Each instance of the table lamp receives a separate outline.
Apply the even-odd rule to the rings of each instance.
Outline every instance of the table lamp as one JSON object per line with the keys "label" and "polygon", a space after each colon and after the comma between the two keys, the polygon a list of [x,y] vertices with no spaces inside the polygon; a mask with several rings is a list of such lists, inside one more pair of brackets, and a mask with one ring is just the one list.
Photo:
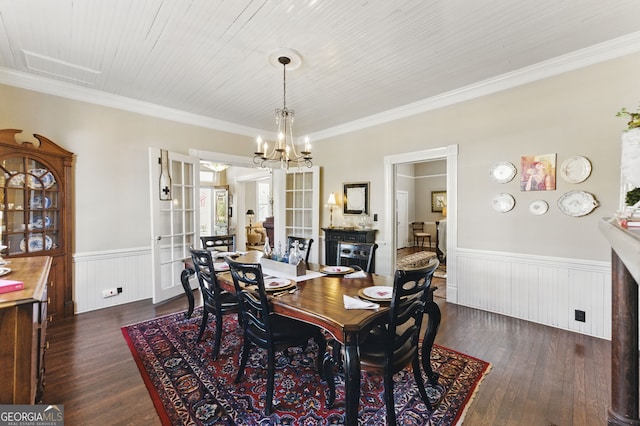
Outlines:
{"label": "table lamp", "polygon": [[329,197],[327,204],[329,206],[330,212],[330,224],[329,228],[333,228],[332,221],[332,214],[333,210],[337,205],[336,199],[335,197],[335,193],[332,192]]}
{"label": "table lamp", "polygon": [[250,210],[247,210],[246,215],[248,216],[249,220],[249,230],[251,230],[252,224],[252,219],[254,218],[255,214],[253,210],[252,209],[248,209]]}

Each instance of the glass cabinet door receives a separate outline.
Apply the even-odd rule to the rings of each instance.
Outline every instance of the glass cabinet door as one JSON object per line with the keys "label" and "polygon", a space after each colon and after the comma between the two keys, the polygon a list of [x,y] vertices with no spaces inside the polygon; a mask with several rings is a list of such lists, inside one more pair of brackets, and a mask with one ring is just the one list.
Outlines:
{"label": "glass cabinet door", "polygon": [[0,182],[2,189],[0,196],[0,211],[2,211],[2,244],[6,249],[5,253],[10,256],[57,249],[61,244],[60,238],[61,220],[61,214],[59,210],[60,200],[60,186],[54,173],[44,163],[28,157],[11,157],[0,160]]}

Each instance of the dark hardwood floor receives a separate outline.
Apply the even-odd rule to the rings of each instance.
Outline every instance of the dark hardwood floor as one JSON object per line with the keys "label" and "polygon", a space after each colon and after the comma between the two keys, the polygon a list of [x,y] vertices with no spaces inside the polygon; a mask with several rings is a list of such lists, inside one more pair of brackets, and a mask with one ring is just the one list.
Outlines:
{"label": "dark hardwood floor", "polygon": [[[492,369],[482,384],[465,417],[464,425],[605,425],[610,385],[610,342],[499,315],[446,303],[445,299],[436,299],[442,310],[443,318],[436,343],[490,362]],[[46,383],[43,403],[64,404],[66,425],[152,425],[160,423],[148,393],[120,330],[121,326],[186,309],[186,299],[182,297],[155,307],[147,300],[77,315],[72,318],[55,322],[48,329],[49,348],[46,354]]]}

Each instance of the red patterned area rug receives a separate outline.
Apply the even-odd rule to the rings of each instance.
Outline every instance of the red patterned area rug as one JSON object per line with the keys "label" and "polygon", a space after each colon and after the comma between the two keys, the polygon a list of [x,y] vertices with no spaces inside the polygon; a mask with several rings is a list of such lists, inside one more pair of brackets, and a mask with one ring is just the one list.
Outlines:
{"label": "red patterned area rug", "polygon": [[[213,321],[211,321],[201,343],[195,343],[202,311],[197,309],[191,319],[186,319],[182,312],[123,327],[122,331],[149,391],[162,423],[168,425],[344,425],[344,379],[339,373],[336,378],[337,392],[334,408],[326,407],[327,384],[318,377],[315,364],[317,347],[311,340],[305,352],[295,348],[277,356],[273,414],[267,417],[263,416],[266,385],[266,351],[253,349],[242,381],[238,385],[234,381],[239,363],[242,335],[235,315],[224,316],[224,334],[218,361],[211,360]],[[439,386],[427,388],[428,394],[437,404],[430,413],[420,398],[410,368],[395,375],[395,404],[399,425],[451,425],[460,423],[481,381],[490,368],[488,363],[458,352],[435,345],[432,354],[432,368],[440,373]],[[379,425],[385,421],[384,395],[382,377],[362,372],[359,423],[365,425]]]}

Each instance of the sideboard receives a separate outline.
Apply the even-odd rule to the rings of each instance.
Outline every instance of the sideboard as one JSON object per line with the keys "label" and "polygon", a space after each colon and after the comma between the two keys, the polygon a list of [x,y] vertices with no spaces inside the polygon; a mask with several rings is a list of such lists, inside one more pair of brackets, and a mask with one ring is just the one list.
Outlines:
{"label": "sideboard", "polygon": [[[377,230],[373,229],[362,229],[340,228],[322,228],[325,234],[325,264],[330,265],[336,265],[337,257],[337,246],[339,241],[374,243]],[[375,272],[375,255],[372,261],[371,272]],[[366,262],[358,266],[366,268]]]}
{"label": "sideboard", "polygon": [[44,356],[47,345],[46,341],[47,311],[48,305],[47,284],[53,258],[49,256],[35,256],[12,259],[9,265],[12,271],[3,278],[24,282],[24,289],[0,294],[0,404],[33,404],[40,401],[44,385]]}

